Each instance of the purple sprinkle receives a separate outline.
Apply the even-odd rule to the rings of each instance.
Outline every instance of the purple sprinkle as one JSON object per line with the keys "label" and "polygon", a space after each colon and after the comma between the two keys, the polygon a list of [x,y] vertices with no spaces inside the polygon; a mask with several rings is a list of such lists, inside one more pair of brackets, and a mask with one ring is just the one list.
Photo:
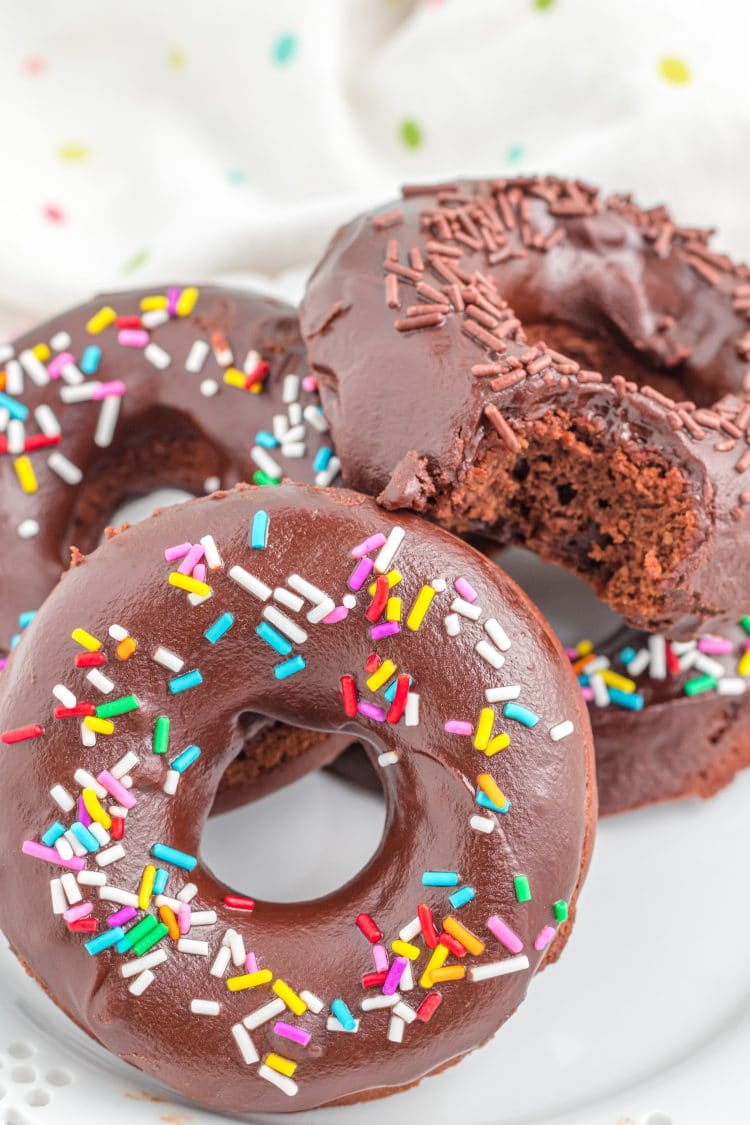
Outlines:
{"label": "purple sprinkle", "polygon": [[188,554],[192,547],[191,543],[187,542],[181,544],[175,545],[169,548],[165,549],[164,553],[165,561],[172,562],[182,558]]}
{"label": "purple sprinkle", "polygon": [[571,661],[575,661],[579,659],[579,654],[577,650],[573,648],[566,648],[566,654]]}
{"label": "purple sprinkle", "polygon": [[247,952],[245,963],[247,972],[253,973],[258,971],[258,963],[254,952]]}
{"label": "purple sprinkle", "polygon": [[449,733],[466,736],[471,736],[473,729],[472,724],[466,721],[454,720],[449,720],[444,725],[444,730]]}
{"label": "purple sprinkle", "polygon": [[398,622],[385,622],[372,627],[370,631],[370,635],[373,641],[400,633],[400,626]]}
{"label": "purple sprinkle", "polygon": [[345,619],[348,615],[348,610],[346,606],[336,606],[334,610],[323,619],[323,623],[328,624],[335,624]]}
{"label": "purple sprinkle", "polygon": [[347,581],[347,586],[353,591],[359,591],[362,587],[372,571],[374,564],[372,559],[368,557],[362,557],[358,563],[351,575]]}
{"label": "purple sprinkle", "polygon": [[85,827],[89,827],[92,822],[92,818],[88,812],[82,797],[78,797],[78,818],[81,824]]}
{"label": "purple sprinkle", "polygon": [[361,715],[379,722],[385,721],[386,715],[385,711],[380,707],[365,701],[358,702],[358,710]]}
{"label": "purple sprinkle", "polygon": [[167,292],[168,300],[168,312],[171,318],[172,317],[176,316],[177,310],[177,305],[181,292],[180,288],[170,287]]}
{"label": "purple sprinkle", "polygon": [[132,920],[137,916],[137,912],[135,908],[131,906],[124,906],[123,908],[107,917],[107,925],[112,928],[124,925],[128,922]]}
{"label": "purple sprinkle", "polygon": [[282,1021],[275,1023],[274,1030],[275,1034],[292,1041],[304,1047],[308,1045],[311,1039],[311,1034],[301,1028]]}
{"label": "purple sprinkle", "polygon": [[457,592],[467,602],[472,603],[477,600],[478,595],[467,579],[463,577],[460,577],[455,580],[454,585]]}
{"label": "purple sprinkle", "polygon": [[389,970],[386,978],[382,987],[382,991],[384,995],[393,995],[397,990],[404,972],[408,963],[408,959],[402,956],[397,956],[394,960]]}
{"label": "purple sprinkle", "polygon": [[188,575],[192,572],[195,566],[200,562],[204,555],[204,547],[199,543],[191,546],[177,570],[183,574]]}
{"label": "purple sprinkle", "polygon": [[549,944],[555,935],[555,929],[550,925],[546,925],[537,936],[534,942],[534,948],[538,951],[544,950]]}
{"label": "purple sprinkle", "polygon": [[357,559],[361,558],[373,550],[378,549],[386,543],[386,536],[381,533],[376,533],[368,538],[357,546],[351,550],[351,554],[353,558]]}
{"label": "purple sprinkle", "polygon": [[0,657],[0,670],[2,670],[6,667],[7,663],[7,658],[4,658]]}

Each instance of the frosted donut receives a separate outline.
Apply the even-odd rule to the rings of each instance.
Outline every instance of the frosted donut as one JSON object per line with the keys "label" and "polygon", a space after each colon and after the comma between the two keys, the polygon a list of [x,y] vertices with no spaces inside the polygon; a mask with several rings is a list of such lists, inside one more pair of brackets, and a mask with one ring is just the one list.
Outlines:
{"label": "frosted donut", "polygon": [[[505,574],[460,540],[412,515],[400,521],[357,493],[284,484],[277,488],[242,488],[168,509],[112,538],[70,570],[42,607],[0,682],[0,880],[0,924],[14,952],[61,1008],[105,1048],[197,1101],[219,1111],[292,1111],[390,1093],[415,1082],[486,1041],[521,1003],[533,974],[564,945],[589,855],[596,812],[590,729],[578,685],[565,655],[534,607]],[[201,833],[223,771],[243,742],[241,716],[248,711],[365,741],[382,776],[387,808],[386,831],[376,855],[348,885],[313,903],[254,902],[252,885],[235,890],[220,884],[200,861]],[[198,542],[205,547],[206,582],[180,572],[179,559]],[[139,642],[128,662],[117,662],[113,623]],[[86,681],[91,666],[112,680],[111,688]],[[59,683],[70,693],[64,706],[52,694]]]}

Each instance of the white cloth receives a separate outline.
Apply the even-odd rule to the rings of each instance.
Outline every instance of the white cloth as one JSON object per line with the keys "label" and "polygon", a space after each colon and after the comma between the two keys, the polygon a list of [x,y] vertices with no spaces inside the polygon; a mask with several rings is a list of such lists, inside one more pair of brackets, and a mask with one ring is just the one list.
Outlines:
{"label": "white cloth", "polygon": [[251,281],[261,274],[298,296],[308,270],[337,224],[364,206],[392,196],[401,182],[479,172],[552,171],[591,179],[608,189],[634,190],[641,202],[669,202],[682,223],[719,226],[720,243],[739,255],[750,254],[750,225],[743,195],[750,176],[750,70],[746,61],[750,8],[738,0],[395,0],[131,0],[117,6],[96,0],[40,1],[0,0],[3,164],[0,180],[0,332],[10,332],[105,287],[221,277]]}

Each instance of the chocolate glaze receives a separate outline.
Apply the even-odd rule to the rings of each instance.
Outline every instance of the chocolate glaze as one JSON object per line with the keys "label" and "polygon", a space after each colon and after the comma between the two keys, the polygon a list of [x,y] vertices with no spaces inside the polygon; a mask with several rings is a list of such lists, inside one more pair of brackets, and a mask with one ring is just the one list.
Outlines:
{"label": "chocolate glaze", "polygon": [[[40,611],[0,682],[0,732],[38,721],[45,727],[42,737],[1,749],[0,788],[7,800],[0,822],[0,923],[14,950],[66,1012],[108,1049],[206,1106],[225,1111],[292,1111],[406,1085],[487,1040],[521,1002],[533,971],[556,954],[563,930],[544,954],[532,945],[558,899],[574,900],[588,860],[595,810],[589,725],[578,687],[557,641],[530,601],[498,568],[465,544],[426,522],[405,515],[406,539],[397,557],[405,609],[424,583],[444,576],[448,591],[436,595],[421,627],[373,644],[364,612],[371,599],[363,588],[344,621],[309,626],[302,614],[288,613],[307,629],[304,671],[281,681],[273,674],[280,657],[255,636],[263,605],[228,576],[237,563],[273,587],[297,571],[340,602],[353,567],[350,548],[377,531],[389,534],[398,519],[358,494],[285,485],[273,490],[247,487],[171,508],[111,539],[66,574]],[[309,728],[347,733],[368,743],[373,754],[392,749],[400,761],[381,768],[388,815],[383,842],[366,869],[338,891],[313,903],[258,903],[250,916],[223,906],[224,888],[200,864],[189,876],[170,867],[169,895],[190,878],[199,886],[192,908],[218,910],[218,925],[190,935],[210,940],[211,960],[171,950],[143,998],[131,997],[119,970],[124,959],[110,950],[91,957],[49,908],[49,881],[58,869],[20,854],[22,839],[36,838],[59,813],[48,792],[57,781],[77,793],[71,774],[81,764],[96,774],[131,749],[139,756],[131,790],[139,799],[126,821],[124,858],[106,868],[110,885],[136,889],[153,840],[195,853],[221,775],[244,741],[240,716],[248,711]],[[464,959],[470,966],[509,956],[486,929],[487,916],[496,912],[521,935],[532,970],[480,982],[456,981],[439,986],[444,1000],[431,1022],[408,1025],[401,1046],[386,1040],[387,1012],[362,1012],[359,973],[371,967],[369,945],[354,923],[359,911],[371,914],[390,942],[426,900],[439,920],[450,911],[446,891],[421,886],[422,871],[455,870],[476,889],[476,898],[458,912],[461,922],[488,942],[484,955]],[[328,1004],[341,996],[361,1022],[356,1035],[326,1031],[326,1015],[281,1016],[314,1032],[307,1050],[277,1038],[271,1022],[251,1033],[260,1056],[272,1049],[298,1060],[298,1095],[288,1098],[243,1063],[229,1027],[274,997],[268,985],[236,994],[207,972],[227,927],[238,929],[259,960],[296,989],[311,989]],[[62,681],[86,699],[84,669],[74,669],[72,630],[82,626],[103,639],[113,619],[125,624],[140,645],[126,665],[108,664],[119,694],[136,692],[141,709],[115,719],[115,733],[82,751],[76,720],[52,719],[51,687]],[[373,648],[412,674],[421,699],[419,725],[389,724],[343,715],[338,678],[352,673],[361,698],[368,698],[363,665]],[[520,701],[540,713],[536,728],[502,718],[512,744],[488,760],[466,738],[444,732],[446,719],[478,716],[486,688],[500,683],[520,683]],[[163,548],[209,534],[216,540],[225,565],[209,575],[213,596],[194,608],[168,583]],[[448,639],[442,621],[458,575],[471,581],[483,611],[501,622],[512,642],[500,673],[478,658],[474,645],[484,634],[482,622],[465,621],[459,637]],[[196,742],[204,751],[170,799],[162,792],[168,763],[150,750],[157,715],[171,716],[171,748]],[[203,684],[176,697],[168,692],[169,674],[149,658],[157,643],[167,645],[203,674]],[[503,816],[474,805],[475,778],[483,769],[497,779],[512,803]],[[247,547],[248,523],[261,506],[270,514],[268,546],[262,551]],[[226,610],[236,623],[218,645],[207,644],[202,632]],[[223,1009],[216,1019],[190,1015],[191,997],[218,998]],[[517,873],[529,877],[532,902],[517,903],[512,880]],[[468,819],[477,812],[497,822],[489,836],[470,829]],[[553,742],[548,729],[568,717],[575,733]],[[95,916],[103,920],[113,907],[95,900]],[[402,996],[414,1005],[425,993],[419,988]]]}
{"label": "chocolate glaze", "polygon": [[[750,271],[709,250],[708,232],[676,227],[664,208],[640,211],[626,195],[605,200],[583,183],[535,178],[405,189],[403,200],[359,217],[339,230],[310,280],[301,311],[302,329],[348,484],[378,496],[386,507],[420,510],[461,531],[479,531],[501,540],[520,535],[499,492],[490,517],[472,510],[471,501],[493,461],[506,465],[511,481],[533,449],[532,424],[551,419],[570,429],[581,420],[603,448],[636,466],[648,460],[661,478],[671,474],[685,519],[675,560],[639,596],[637,574],[628,600],[607,595],[612,583],[589,549],[590,527],[582,526],[575,565],[553,544],[546,557],[573,565],[637,627],[687,636],[715,621],[737,619],[750,597],[750,553],[747,549],[750,472],[748,383]],[[674,529],[666,516],[643,546],[644,565]],[[421,328],[412,322],[425,314],[436,323]],[[602,363],[604,376],[580,367]]]}

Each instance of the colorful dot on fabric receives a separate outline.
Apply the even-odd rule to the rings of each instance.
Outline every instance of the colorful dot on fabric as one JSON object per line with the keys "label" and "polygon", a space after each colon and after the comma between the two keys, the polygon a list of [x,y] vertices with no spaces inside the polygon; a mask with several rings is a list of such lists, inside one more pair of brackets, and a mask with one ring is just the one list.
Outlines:
{"label": "colorful dot on fabric", "polygon": [[24,73],[29,76],[36,77],[46,72],[48,68],[45,60],[38,56],[33,56],[24,60],[22,65]]}
{"label": "colorful dot on fabric", "polygon": [[121,266],[121,273],[128,274],[134,272],[146,264],[150,257],[150,251],[146,249],[142,249],[138,251]]}
{"label": "colorful dot on fabric", "polygon": [[168,67],[173,70],[183,70],[186,65],[186,55],[183,49],[177,47],[173,47],[168,50],[167,59]]}
{"label": "colorful dot on fabric", "polygon": [[42,215],[47,221],[58,224],[66,222],[66,215],[62,208],[55,204],[49,203],[42,206]]}
{"label": "colorful dot on fabric", "polygon": [[58,147],[58,158],[65,162],[72,163],[83,161],[89,157],[89,150],[87,146],[81,143],[75,142],[69,142]]}
{"label": "colorful dot on fabric", "polygon": [[298,50],[298,39],[292,34],[287,32],[279,35],[272,45],[272,60],[275,65],[282,66],[286,65],[291,62]]}
{"label": "colorful dot on fabric", "polygon": [[423,143],[423,136],[422,131],[418,123],[412,119],[405,119],[400,123],[399,130],[399,135],[402,142],[406,147],[413,149],[419,148]]}
{"label": "colorful dot on fabric", "polygon": [[547,10],[551,9],[555,4],[555,0],[533,0],[533,7],[540,11]]}
{"label": "colorful dot on fabric", "polygon": [[659,64],[659,72],[662,78],[671,83],[676,84],[684,84],[689,82],[692,76],[690,68],[684,60],[676,57],[664,57]]}
{"label": "colorful dot on fabric", "polygon": [[244,184],[247,180],[246,173],[239,169],[229,169],[226,174],[228,182],[234,186],[239,186]]}
{"label": "colorful dot on fabric", "polygon": [[506,163],[516,163],[522,159],[526,153],[523,145],[516,143],[510,145],[506,151],[505,156]]}

